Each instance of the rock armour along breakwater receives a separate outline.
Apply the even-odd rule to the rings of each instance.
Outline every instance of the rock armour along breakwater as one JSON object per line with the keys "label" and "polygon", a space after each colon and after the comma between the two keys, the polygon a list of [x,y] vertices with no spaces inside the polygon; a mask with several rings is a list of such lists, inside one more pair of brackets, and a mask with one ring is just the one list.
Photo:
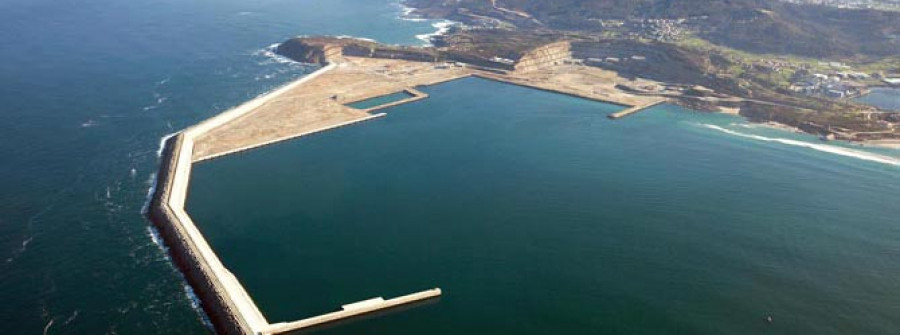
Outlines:
{"label": "rock armour along breakwater", "polygon": [[[180,132],[166,140],[161,155],[161,161],[156,188],[152,196],[148,215],[169,247],[172,258],[200,299],[202,308],[219,334],[273,334],[315,326],[320,324],[434,297],[440,295],[439,288],[385,301],[379,304],[370,304],[363,308],[343,311],[303,320],[273,325],[269,324],[238,280],[221,262],[184,209],[190,176],[191,166],[195,160],[194,148],[196,139],[263,106],[305,83],[335,68],[337,64],[330,64],[316,72],[267,94],[259,97]],[[232,153],[250,148],[330,129],[378,117],[385,114],[366,115],[352,120],[331,119],[329,125],[307,128],[286,138],[254,143],[254,145],[234,148],[219,155]],[[425,98],[418,94],[414,99]]]}
{"label": "rock armour along breakwater", "polygon": [[157,186],[151,201],[149,215],[151,220],[157,228],[166,245],[173,260],[197,295],[201,302],[201,306],[219,334],[253,334],[252,327],[248,321],[239,313],[238,309],[228,297],[219,278],[215,274],[201,251],[185,229],[185,225],[168,204],[172,194],[179,158],[184,142],[184,134],[178,134],[165,141],[157,182]]}

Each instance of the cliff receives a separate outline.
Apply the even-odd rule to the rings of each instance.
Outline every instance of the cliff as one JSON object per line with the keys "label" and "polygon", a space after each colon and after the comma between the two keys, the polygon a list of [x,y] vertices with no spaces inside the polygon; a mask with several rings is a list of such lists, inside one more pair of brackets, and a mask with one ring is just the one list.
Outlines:
{"label": "cliff", "polygon": [[[313,37],[311,38],[304,37],[300,38],[293,38],[286,41],[279,45],[276,49],[277,54],[287,57],[299,62],[325,65],[334,57],[339,56],[344,45],[350,42],[351,40],[345,39],[322,37]],[[362,40],[352,40],[362,43]]]}

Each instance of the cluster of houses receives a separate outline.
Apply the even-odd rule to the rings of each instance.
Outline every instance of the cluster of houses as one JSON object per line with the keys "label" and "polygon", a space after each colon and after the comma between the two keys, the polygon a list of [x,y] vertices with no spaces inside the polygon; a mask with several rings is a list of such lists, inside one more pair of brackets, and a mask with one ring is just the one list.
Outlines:
{"label": "cluster of houses", "polygon": [[766,59],[762,60],[759,60],[751,64],[744,64],[745,69],[753,69],[758,71],[767,72],[781,72],[787,69],[793,70],[804,69],[805,67],[797,65],[791,62],[783,60],[775,59]]}
{"label": "cluster of houses", "polygon": [[600,26],[614,31],[618,30],[627,37],[638,39],[646,39],[663,42],[669,42],[681,40],[685,37],[688,31],[685,24],[688,19],[683,18],[675,19],[657,19],[632,19],[628,20],[600,19],[594,19]]}
{"label": "cluster of houses", "polygon": [[854,80],[863,80],[871,78],[868,74],[858,72],[845,71],[826,74],[816,73],[805,76],[796,81],[791,84],[790,89],[793,91],[810,95],[820,95],[835,98],[843,98],[856,97],[868,93],[867,85],[860,83]]}
{"label": "cluster of houses", "polygon": [[640,19],[638,20],[629,20],[625,25],[630,31],[627,35],[632,38],[637,38],[646,39],[663,42],[669,42],[681,40],[686,36],[687,31],[684,24],[687,19]]}

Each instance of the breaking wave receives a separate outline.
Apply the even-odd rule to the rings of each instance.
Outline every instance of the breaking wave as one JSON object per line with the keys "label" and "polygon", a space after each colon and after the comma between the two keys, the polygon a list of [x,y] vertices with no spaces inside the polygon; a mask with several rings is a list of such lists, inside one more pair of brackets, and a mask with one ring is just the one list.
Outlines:
{"label": "breaking wave", "polygon": [[813,143],[796,140],[780,138],[774,138],[757,135],[743,133],[721,127],[716,125],[708,124],[700,124],[704,127],[722,132],[728,134],[745,138],[768,142],[772,142],[811,149],[822,152],[874,162],[896,166],[900,166],[900,159],[888,156],[831,145]]}
{"label": "breaking wave", "polygon": [[311,64],[298,62],[287,57],[277,54],[276,51],[280,43],[275,43],[263,48],[255,51],[251,55],[262,59],[256,63],[262,67],[258,68],[260,72],[254,77],[255,81],[262,81],[272,79],[280,76],[287,75],[293,76],[299,73],[307,73],[308,69],[314,66],[319,66],[316,64]]}
{"label": "breaking wave", "polygon": [[162,137],[159,142],[158,149],[156,153],[156,157],[161,157],[165,147],[165,142],[169,139],[177,134],[177,132],[173,132]]}
{"label": "breaking wave", "polygon": [[414,15],[415,8],[410,7],[403,4],[403,1],[397,1],[393,4],[399,8],[399,12],[397,18],[401,20],[415,22],[423,22],[428,20],[421,17],[415,14]]}
{"label": "breaking wave", "polygon": [[258,65],[275,64],[286,64],[299,63],[289,58],[280,55],[275,52],[281,43],[275,43],[254,52],[253,55],[262,57],[265,59]]}
{"label": "breaking wave", "polygon": [[[150,204],[151,204],[153,195],[157,187],[157,173],[151,173],[147,180],[148,188],[144,203],[141,208],[141,214],[145,215],[148,213]],[[179,134],[176,132],[163,136],[160,140],[156,154],[157,158],[161,157],[164,150],[166,141],[177,134]]]}
{"label": "breaking wave", "polygon": [[442,20],[444,21],[439,21],[432,24],[432,27],[436,28],[435,32],[427,34],[422,34],[416,35],[416,38],[422,41],[427,45],[431,45],[431,40],[433,37],[440,36],[446,34],[455,23],[455,22],[447,20]]}

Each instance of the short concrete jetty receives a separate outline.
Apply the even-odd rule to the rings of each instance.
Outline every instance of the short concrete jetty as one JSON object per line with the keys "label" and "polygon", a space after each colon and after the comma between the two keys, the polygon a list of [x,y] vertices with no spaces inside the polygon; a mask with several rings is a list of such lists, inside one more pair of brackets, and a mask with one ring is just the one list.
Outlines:
{"label": "short concrete jetty", "polygon": [[341,306],[342,310],[305,319],[293,322],[272,324],[264,331],[264,334],[276,334],[289,332],[313,327],[345,319],[413,303],[438,297],[443,293],[439,288],[423,291],[387,300],[379,297]]}
{"label": "short concrete jetty", "polygon": [[619,112],[613,113],[608,115],[608,118],[613,119],[619,119],[639,112],[645,110],[663,103],[667,101],[666,99],[661,99],[644,104],[632,107]]}

